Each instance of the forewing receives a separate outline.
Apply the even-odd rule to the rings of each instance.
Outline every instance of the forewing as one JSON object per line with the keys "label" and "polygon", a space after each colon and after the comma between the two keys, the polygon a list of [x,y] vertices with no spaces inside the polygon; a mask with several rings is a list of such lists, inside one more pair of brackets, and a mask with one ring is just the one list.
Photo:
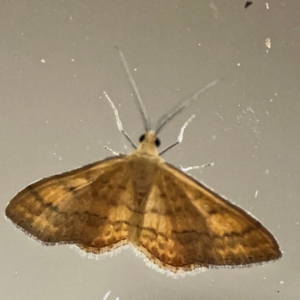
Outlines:
{"label": "forewing", "polygon": [[159,169],[145,208],[145,214],[138,245],[141,251],[152,261],[162,267],[177,272],[183,270],[192,270],[198,267],[246,265],[278,259],[281,255],[278,244],[272,234],[256,220],[244,211],[177,169],[167,163],[164,168]]}
{"label": "forewing", "polygon": [[128,233],[125,223],[130,213],[129,209],[124,209],[124,202],[129,207],[133,201],[130,192],[130,183],[127,174],[126,161],[121,157],[114,157],[64,173],[43,179],[30,185],[17,194],[10,202],[6,209],[6,215],[15,225],[42,242],[49,244],[63,243],[78,244],[84,251],[100,253],[113,247],[114,244],[126,241]]}

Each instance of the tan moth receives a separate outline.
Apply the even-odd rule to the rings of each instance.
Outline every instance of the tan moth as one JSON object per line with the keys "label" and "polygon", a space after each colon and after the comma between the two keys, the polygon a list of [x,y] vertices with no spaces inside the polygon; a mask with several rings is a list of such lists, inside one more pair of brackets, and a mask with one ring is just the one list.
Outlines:
{"label": "tan moth", "polygon": [[272,234],[259,222],[243,210],[222,197],[174,166],[164,161],[160,155],[182,141],[183,131],[192,118],[184,124],[179,134],[178,141],[160,153],[158,152],[159,140],[157,136],[165,124],[206,90],[218,81],[213,81],[184,102],[170,113],[162,118],[155,130],[151,130],[147,113],[122,51],[119,49],[120,55],[133,88],[136,99],[144,121],[145,133],[140,139],[140,143],[137,148],[123,128],[117,110],[107,94],[105,94],[114,111],[119,129],[136,149],[129,155],[119,154],[83,167],[37,181],[20,191],[9,203],[5,212],[7,217],[17,226],[36,239],[47,245],[64,244],[72,244],[78,246],[84,252],[98,254],[106,253],[125,245],[131,245],[140,251],[152,262],[162,269],[177,273],[203,268],[226,266],[242,266],[272,261],[281,257],[279,246]]}

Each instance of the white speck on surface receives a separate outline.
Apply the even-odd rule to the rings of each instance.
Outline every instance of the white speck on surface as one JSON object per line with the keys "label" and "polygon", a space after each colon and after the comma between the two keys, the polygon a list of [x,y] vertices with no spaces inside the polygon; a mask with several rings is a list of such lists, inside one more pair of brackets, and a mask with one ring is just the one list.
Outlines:
{"label": "white speck on surface", "polygon": [[252,109],[250,105],[247,109],[249,111],[253,113],[255,113],[253,109]]}
{"label": "white speck on surface", "polygon": [[216,113],[217,116],[223,121],[224,121],[224,118],[222,116],[221,117],[219,113]]}
{"label": "white speck on surface", "polygon": [[218,9],[216,5],[212,2],[210,4],[210,8],[215,11],[219,10]]}
{"label": "white speck on surface", "polygon": [[241,64],[239,63],[237,63],[237,66],[241,66]]}
{"label": "white speck on surface", "polygon": [[255,194],[255,198],[257,198],[258,194],[258,190],[256,190]]}
{"label": "white speck on surface", "polygon": [[266,169],[265,172],[265,174],[269,174],[270,170],[269,172],[269,169]]}
{"label": "white speck on surface", "polygon": [[45,60],[43,59],[40,60],[42,61],[40,62],[45,63]]}
{"label": "white speck on surface", "polygon": [[284,284],[284,281],[280,281],[280,284]]}
{"label": "white speck on surface", "polygon": [[269,9],[269,5],[266,1],[266,9]]}
{"label": "white speck on surface", "polygon": [[266,38],[268,39],[265,39],[265,43],[268,48],[270,49],[271,47],[271,42],[270,38]]}
{"label": "white speck on surface", "polygon": [[103,300],[107,300],[109,295],[110,295],[111,291],[108,291],[105,295],[103,299]]}

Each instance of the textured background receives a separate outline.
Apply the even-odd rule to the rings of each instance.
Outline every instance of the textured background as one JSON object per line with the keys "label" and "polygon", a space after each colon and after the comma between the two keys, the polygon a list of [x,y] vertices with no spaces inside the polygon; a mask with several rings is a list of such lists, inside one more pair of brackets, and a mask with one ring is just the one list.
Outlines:
{"label": "textured background", "polygon": [[[0,294],[3,299],[93,299],[102,300],[107,292],[112,291],[108,299],[235,299],[296,299],[299,294],[300,242],[299,164],[300,136],[299,113],[299,64],[300,60],[299,41],[300,1],[269,1],[269,10],[264,1],[255,1],[248,9],[244,8],[245,1],[236,0],[226,1],[113,1],[109,0],[89,1],[20,1],[2,1],[0,13],[0,147],[1,151],[0,172],[1,186],[0,209],[2,216],[8,202],[19,190],[35,180],[98,160],[110,155],[102,146],[108,145],[117,151],[129,151],[130,147],[118,131],[110,106],[102,96],[103,89],[107,91],[118,107],[124,126],[135,141],[143,132],[141,118],[130,94],[130,87],[114,45],[120,45],[127,57],[145,103],[154,121],[177,103],[213,79],[225,78],[168,125],[160,136],[164,147],[176,140],[180,127],[194,112],[197,116],[187,129],[183,144],[167,153],[164,157],[173,164],[187,166],[215,162],[214,166],[201,171],[193,170],[191,174],[248,211],[260,220],[277,238],[284,252],[283,258],[275,263],[248,268],[210,270],[204,273],[175,280],[151,269],[129,249],[111,257],[102,257],[98,261],[82,257],[67,246],[43,247],[12,226],[4,217],[0,218]],[[271,50],[264,44],[267,38],[271,38]]]}

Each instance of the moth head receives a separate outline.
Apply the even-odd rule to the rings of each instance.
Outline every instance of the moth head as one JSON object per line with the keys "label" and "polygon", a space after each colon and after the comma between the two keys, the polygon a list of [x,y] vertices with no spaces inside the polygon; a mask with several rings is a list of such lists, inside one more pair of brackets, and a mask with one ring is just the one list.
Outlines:
{"label": "moth head", "polygon": [[155,131],[153,131],[151,130],[142,135],[139,139],[140,144],[139,145],[137,149],[137,151],[144,153],[146,153],[152,155],[158,155],[158,150],[156,149],[160,146],[160,142],[161,143],[159,139],[156,135]]}

